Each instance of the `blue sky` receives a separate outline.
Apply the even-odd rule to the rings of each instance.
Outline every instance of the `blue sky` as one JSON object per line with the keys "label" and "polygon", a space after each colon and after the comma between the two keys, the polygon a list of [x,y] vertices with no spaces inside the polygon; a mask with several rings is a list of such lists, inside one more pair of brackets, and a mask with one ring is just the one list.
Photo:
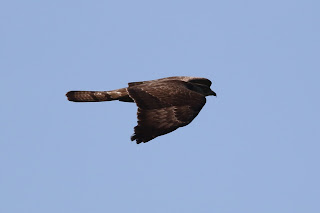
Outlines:
{"label": "blue sky", "polygon": [[[0,2],[1,25],[0,44],[1,95],[0,178],[0,212],[8,213],[119,212],[175,212],[226,213],[243,212],[250,213],[319,212],[320,180],[319,164],[320,134],[319,128],[320,28],[319,2],[309,0],[229,1],[70,1],[17,1]],[[70,90],[110,90],[125,87],[128,82],[147,80],[179,75],[211,78],[217,98],[209,97],[203,110],[191,124],[165,136],[158,137],[149,143],[137,145],[129,140],[136,122],[136,104],[117,102],[93,103],[73,103],[66,100],[65,93]]]}

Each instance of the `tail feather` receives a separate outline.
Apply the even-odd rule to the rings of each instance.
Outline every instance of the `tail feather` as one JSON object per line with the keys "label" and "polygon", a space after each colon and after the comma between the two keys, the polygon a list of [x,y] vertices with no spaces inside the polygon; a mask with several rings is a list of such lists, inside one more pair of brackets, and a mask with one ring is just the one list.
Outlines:
{"label": "tail feather", "polygon": [[132,98],[129,95],[126,88],[122,88],[120,89],[109,91],[69,91],[66,95],[69,101],[78,102],[93,102],[108,101],[117,100],[125,102],[134,102]]}
{"label": "tail feather", "polygon": [[112,97],[107,91],[106,91],[69,91],[66,95],[69,101],[78,102],[93,102],[106,101],[117,100],[113,98]]}

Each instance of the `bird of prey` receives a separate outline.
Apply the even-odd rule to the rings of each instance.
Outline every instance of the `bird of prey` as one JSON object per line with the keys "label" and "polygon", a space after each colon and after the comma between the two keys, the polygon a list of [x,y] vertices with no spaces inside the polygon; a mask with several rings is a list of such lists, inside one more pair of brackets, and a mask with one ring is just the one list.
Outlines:
{"label": "bird of prey", "polygon": [[171,132],[180,127],[188,125],[198,114],[206,102],[206,97],[211,95],[216,96],[216,93],[210,89],[211,81],[205,78],[181,76],[174,77],[171,77],[148,81],[134,82],[128,83],[128,87],[110,91],[69,91],[66,95],[69,101],[78,102],[94,102],[118,100],[125,102],[135,102],[138,108],[137,116],[138,118],[138,125],[134,127],[134,133],[131,138],[132,141],[136,140],[136,143],[147,142],[157,137]]}

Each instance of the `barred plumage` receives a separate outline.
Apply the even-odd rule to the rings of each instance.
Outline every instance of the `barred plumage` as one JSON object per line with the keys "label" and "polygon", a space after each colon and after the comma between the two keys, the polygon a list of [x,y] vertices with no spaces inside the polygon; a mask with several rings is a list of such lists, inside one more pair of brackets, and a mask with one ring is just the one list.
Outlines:
{"label": "barred plumage", "polygon": [[142,142],[147,142],[161,135],[163,135],[173,131],[180,127],[188,125],[198,114],[207,101],[205,97],[211,95],[216,96],[216,93],[210,89],[211,81],[205,78],[179,76],[177,77],[172,77],[159,79],[150,81],[134,82],[129,83],[129,87],[110,91],[71,91],[66,94],[69,101],[80,102],[93,102],[117,100],[127,102],[135,102],[138,107],[138,124],[134,129],[134,133],[130,140],[134,141],[138,144]]}
{"label": "barred plumage", "polygon": [[129,102],[133,102],[133,100],[129,97],[126,87],[121,89],[109,91],[69,91],[66,95],[69,101],[78,102],[93,102],[108,101],[117,100]]}

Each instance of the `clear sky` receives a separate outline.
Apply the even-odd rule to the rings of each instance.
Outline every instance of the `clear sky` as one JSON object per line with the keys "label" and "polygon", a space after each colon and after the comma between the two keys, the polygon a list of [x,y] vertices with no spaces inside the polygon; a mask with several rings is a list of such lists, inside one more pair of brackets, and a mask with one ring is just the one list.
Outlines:
{"label": "clear sky", "polygon": [[[0,171],[0,213],[98,213],[103,212],[180,213],[239,213],[320,213],[320,184],[319,157],[320,145],[320,103],[319,99],[320,59],[320,2],[315,0],[278,0],[258,1],[250,0],[198,1],[180,0],[144,1],[140,0],[98,1],[65,0],[45,1],[36,0],[24,1],[15,0],[0,2],[0,68],[1,72]],[[147,80],[179,75],[211,78],[217,97],[207,97],[207,103],[196,119],[189,125],[167,135],[159,137],[148,143],[138,145],[130,141],[136,121],[136,107],[134,103],[113,102],[91,103],[73,103],[66,100],[65,93],[70,90],[110,90],[125,87],[128,82]]]}

